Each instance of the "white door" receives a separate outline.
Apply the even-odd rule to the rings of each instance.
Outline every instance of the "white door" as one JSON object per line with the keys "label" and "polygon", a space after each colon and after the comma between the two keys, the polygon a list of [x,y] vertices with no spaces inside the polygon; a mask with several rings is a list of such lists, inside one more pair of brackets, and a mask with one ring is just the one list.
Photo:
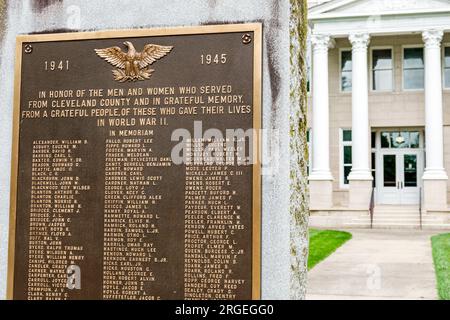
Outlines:
{"label": "white door", "polygon": [[378,190],[378,202],[382,204],[399,205],[412,205],[419,204],[420,198],[420,187],[423,164],[423,153],[417,150],[407,149],[397,150],[381,151],[381,175],[380,184]]}

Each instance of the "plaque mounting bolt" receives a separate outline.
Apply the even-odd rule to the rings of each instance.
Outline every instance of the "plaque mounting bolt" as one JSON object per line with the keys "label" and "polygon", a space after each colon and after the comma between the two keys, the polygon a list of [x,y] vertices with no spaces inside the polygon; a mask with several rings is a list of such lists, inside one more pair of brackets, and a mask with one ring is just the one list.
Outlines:
{"label": "plaque mounting bolt", "polygon": [[252,42],[252,38],[250,34],[248,33],[247,33],[242,36],[242,40],[243,44],[250,44]]}
{"label": "plaque mounting bolt", "polygon": [[26,46],[25,44],[24,52],[27,54],[31,54],[33,52],[33,48],[32,45],[28,44]]}

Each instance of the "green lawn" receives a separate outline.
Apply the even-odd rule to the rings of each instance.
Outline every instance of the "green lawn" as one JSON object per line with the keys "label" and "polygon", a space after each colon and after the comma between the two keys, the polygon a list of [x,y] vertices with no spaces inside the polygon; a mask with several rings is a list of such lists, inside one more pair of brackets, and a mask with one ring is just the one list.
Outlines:
{"label": "green lawn", "polygon": [[450,234],[443,234],[432,237],[433,258],[434,260],[438,286],[438,291],[440,299],[445,300],[450,300]]}
{"label": "green lawn", "polygon": [[310,232],[310,243],[309,250],[308,269],[310,270],[320,262],[329,256],[334,252],[341,246],[346,242],[352,238],[351,234],[347,232],[311,229]]}

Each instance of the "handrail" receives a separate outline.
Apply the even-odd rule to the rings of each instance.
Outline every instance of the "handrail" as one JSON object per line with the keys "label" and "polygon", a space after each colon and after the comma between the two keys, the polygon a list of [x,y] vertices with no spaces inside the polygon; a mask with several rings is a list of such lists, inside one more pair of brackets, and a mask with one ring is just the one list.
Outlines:
{"label": "handrail", "polygon": [[370,228],[373,229],[374,212],[375,202],[375,188],[373,188],[372,191],[370,203],[369,207],[370,221]]}
{"label": "handrail", "polygon": [[420,222],[420,230],[424,229],[423,228],[423,224],[422,207],[422,188],[419,188],[420,195],[419,198],[419,206]]}

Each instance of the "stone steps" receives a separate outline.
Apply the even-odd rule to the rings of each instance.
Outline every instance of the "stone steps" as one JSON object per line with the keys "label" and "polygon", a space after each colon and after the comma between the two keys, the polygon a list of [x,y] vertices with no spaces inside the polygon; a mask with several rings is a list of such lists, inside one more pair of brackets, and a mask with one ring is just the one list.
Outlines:
{"label": "stone steps", "polygon": [[[403,207],[389,206],[379,206],[374,209],[373,229],[405,229],[416,230],[420,229],[420,216],[418,206],[407,206]],[[371,227],[370,217],[368,213],[359,212],[358,214],[340,214],[338,213],[326,215],[311,216],[312,226],[324,227],[329,228],[336,227],[340,227],[352,229],[366,229]],[[422,228],[426,230],[450,230],[450,214],[424,214],[422,218]]]}
{"label": "stone steps", "polygon": [[[400,207],[390,206],[379,206],[374,209],[373,226],[374,229],[420,229],[420,217],[419,208],[416,206],[404,206]],[[450,215],[432,215],[424,214],[422,217],[422,228],[432,230],[450,230]],[[356,217],[347,224],[349,228],[365,227],[370,226],[370,217],[364,216]]]}
{"label": "stone steps", "polygon": [[408,208],[404,208],[398,207],[400,208],[375,208],[374,210],[374,214],[375,216],[380,215],[397,215],[401,216],[406,215],[414,215],[419,216],[419,209],[418,207],[414,208],[406,207]]}
{"label": "stone steps", "polygon": [[[409,229],[416,230],[420,229],[420,222],[418,221],[413,223],[409,222],[397,221],[393,222],[391,221],[389,222],[374,222],[373,227],[375,229]],[[429,230],[450,230],[450,223],[431,223],[423,222],[422,229]],[[343,224],[347,228],[358,228],[363,229],[370,228],[370,222],[356,221],[351,222]]]}

